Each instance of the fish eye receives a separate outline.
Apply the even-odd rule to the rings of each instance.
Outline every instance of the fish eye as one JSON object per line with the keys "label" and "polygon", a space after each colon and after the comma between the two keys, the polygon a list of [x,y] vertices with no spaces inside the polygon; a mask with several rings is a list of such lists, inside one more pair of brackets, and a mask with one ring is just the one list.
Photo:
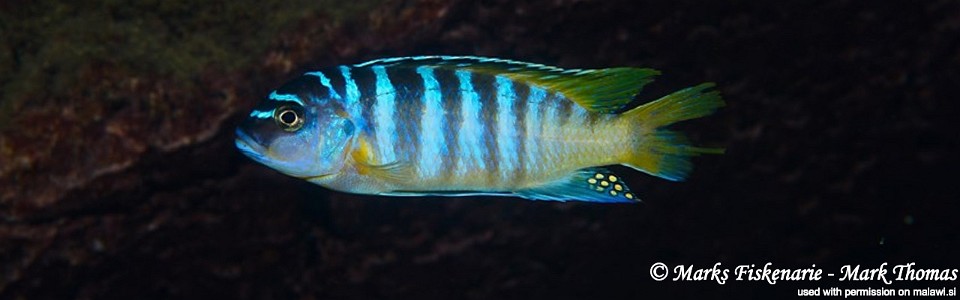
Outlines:
{"label": "fish eye", "polygon": [[295,108],[291,107],[284,106],[277,109],[274,114],[274,118],[277,124],[281,128],[286,131],[291,132],[295,131],[299,129],[303,126],[304,120],[302,113]]}

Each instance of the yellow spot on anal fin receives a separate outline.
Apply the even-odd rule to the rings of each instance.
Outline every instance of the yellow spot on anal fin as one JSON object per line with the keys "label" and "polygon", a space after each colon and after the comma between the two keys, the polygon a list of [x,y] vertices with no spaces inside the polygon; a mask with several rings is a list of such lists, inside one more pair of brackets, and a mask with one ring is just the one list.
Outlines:
{"label": "yellow spot on anal fin", "polygon": [[617,191],[611,190],[610,193],[610,195],[615,196],[618,194]]}
{"label": "yellow spot on anal fin", "polygon": [[597,179],[591,178],[586,181],[590,184],[595,184],[597,183]]}
{"label": "yellow spot on anal fin", "polygon": [[596,179],[603,179],[604,177],[604,175],[600,173],[597,173],[595,176]]}
{"label": "yellow spot on anal fin", "polygon": [[621,191],[623,190],[623,186],[619,184],[615,184],[614,187],[615,190],[617,191]]}
{"label": "yellow spot on anal fin", "polygon": [[628,192],[629,193],[625,193],[624,196],[628,199],[634,199],[634,195],[633,194]]}
{"label": "yellow spot on anal fin", "polygon": [[600,185],[604,187],[605,187],[609,186],[609,182],[605,181],[600,181]]}
{"label": "yellow spot on anal fin", "polygon": [[608,178],[608,180],[612,182],[616,182],[618,180],[616,176],[612,175],[609,175]]}

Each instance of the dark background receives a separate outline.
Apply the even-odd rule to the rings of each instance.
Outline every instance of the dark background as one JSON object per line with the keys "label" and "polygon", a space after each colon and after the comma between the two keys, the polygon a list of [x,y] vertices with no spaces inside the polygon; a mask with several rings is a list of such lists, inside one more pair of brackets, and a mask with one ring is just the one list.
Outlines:
{"label": "dark background", "polygon": [[[392,298],[415,299],[763,297],[795,297],[797,289],[835,286],[864,288],[957,287],[957,282],[841,283],[829,276],[818,282],[656,282],[648,274],[653,262],[701,267],[772,263],[779,268],[819,267],[836,274],[841,266],[917,263],[919,268],[960,268],[957,167],[957,85],[960,79],[960,6],[954,1],[522,1],[411,1],[262,1],[257,4],[228,1],[75,4],[9,0],[0,5],[2,33],[0,131],[0,298]],[[280,174],[244,158],[233,147],[233,128],[268,91],[303,72],[325,65],[356,63],[373,58],[428,54],[493,56],[574,68],[646,66],[665,73],[638,97],[643,102],[704,81],[716,82],[728,105],[713,116],[677,125],[700,145],[727,147],[727,154],[699,157],[690,180],[675,183],[620,169],[644,203],[637,205],[538,202],[507,198],[392,198],[339,194]]]}

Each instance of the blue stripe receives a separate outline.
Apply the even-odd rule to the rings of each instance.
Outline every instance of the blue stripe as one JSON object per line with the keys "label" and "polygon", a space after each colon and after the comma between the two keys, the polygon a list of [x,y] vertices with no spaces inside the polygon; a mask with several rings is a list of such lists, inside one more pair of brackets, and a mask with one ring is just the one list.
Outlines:
{"label": "blue stripe", "polygon": [[278,101],[288,101],[297,103],[301,105],[305,105],[304,103],[298,96],[290,94],[279,94],[275,91],[273,91],[268,97],[268,99]]}
{"label": "blue stripe", "polygon": [[251,117],[265,119],[274,117],[273,116],[273,110],[269,111],[264,111],[252,110],[249,116]]}
{"label": "blue stripe", "polygon": [[[275,91],[272,91],[268,98],[269,100],[278,101],[285,101],[294,102],[302,106],[306,104],[297,96],[292,94],[279,94]],[[268,111],[264,111],[252,110],[249,116],[263,119],[272,118],[274,111],[272,110]]]}
{"label": "blue stripe", "polygon": [[397,159],[393,149],[397,141],[396,127],[394,118],[396,107],[395,96],[395,90],[383,66],[374,66],[371,70],[375,73],[376,83],[376,102],[374,106],[374,116],[376,119],[376,146],[379,150],[380,158],[381,163],[392,163]]}
{"label": "blue stripe", "polygon": [[479,96],[475,90],[471,82],[471,72],[460,70],[455,72],[459,82],[460,93],[462,103],[461,110],[461,121],[460,133],[458,137],[458,143],[461,154],[457,167],[457,173],[461,176],[474,171],[479,171],[486,168],[482,155],[484,149],[483,132],[483,127],[480,121],[480,113],[482,105],[479,100]]}
{"label": "blue stripe", "polygon": [[446,146],[442,135],[445,131],[443,110],[442,105],[442,97],[438,81],[434,75],[433,68],[422,66],[416,69],[417,73],[422,77],[424,85],[424,91],[422,99],[423,103],[423,112],[421,117],[420,136],[420,147],[421,153],[419,161],[420,173],[424,178],[429,178],[437,176],[440,172],[442,161],[440,158],[447,152]]}
{"label": "blue stripe", "polygon": [[[346,96],[344,104],[348,113],[355,122],[360,120],[361,112],[361,106],[359,102],[360,96],[360,92],[356,82],[352,79],[350,67],[345,66],[340,66],[340,70],[346,86]],[[365,127],[361,124],[354,124],[358,126]]]}
{"label": "blue stripe", "polygon": [[329,89],[329,93],[331,98],[340,99],[342,98],[334,89],[331,83],[329,78],[325,76],[325,74],[319,71],[316,71],[312,72],[308,72],[303,75],[310,75],[319,77],[321,84],[328,88]]}
{"label": "blue stripe", "polygon": [[540,113],[540,105],[543,101],[546,95],[545,90],[535,86],[531,86],[528,98],[527,109],[525,113],[525,127],[526,132],[525,151],[525,161],[528,174],[535,172],[534,167],[540,165],[537,163],[538,155],[538,144],[542,137],[539,128],[541,128]]}
{"label": "blue stripe", "polygon": [[512,178],[516,168],[519,164],[517,149],[517,144],[519,136],[515,127],[516,117],[513,110],[514,103],[516,99],[516,95],[513,89],[513,82],[509,79],[503,76],[496,76],[497,102],[498,106],[497,113],[497,140],[498,150],[501,159],[499,164],[499,168],[502,174],[504,179]]}

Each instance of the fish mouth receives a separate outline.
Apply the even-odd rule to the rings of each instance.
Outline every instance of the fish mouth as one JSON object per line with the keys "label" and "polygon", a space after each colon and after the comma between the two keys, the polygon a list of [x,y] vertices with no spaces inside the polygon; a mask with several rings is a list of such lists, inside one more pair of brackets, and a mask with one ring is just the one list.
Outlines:
{"label": "fish mouth", "polygon": [[254,139],[239,129],[236,129],[236,135],[235,144],[238,149],[245,155],[258,161],[262,159],[263,155],[262,155],[264,148],[260,145],[254,141]]}

